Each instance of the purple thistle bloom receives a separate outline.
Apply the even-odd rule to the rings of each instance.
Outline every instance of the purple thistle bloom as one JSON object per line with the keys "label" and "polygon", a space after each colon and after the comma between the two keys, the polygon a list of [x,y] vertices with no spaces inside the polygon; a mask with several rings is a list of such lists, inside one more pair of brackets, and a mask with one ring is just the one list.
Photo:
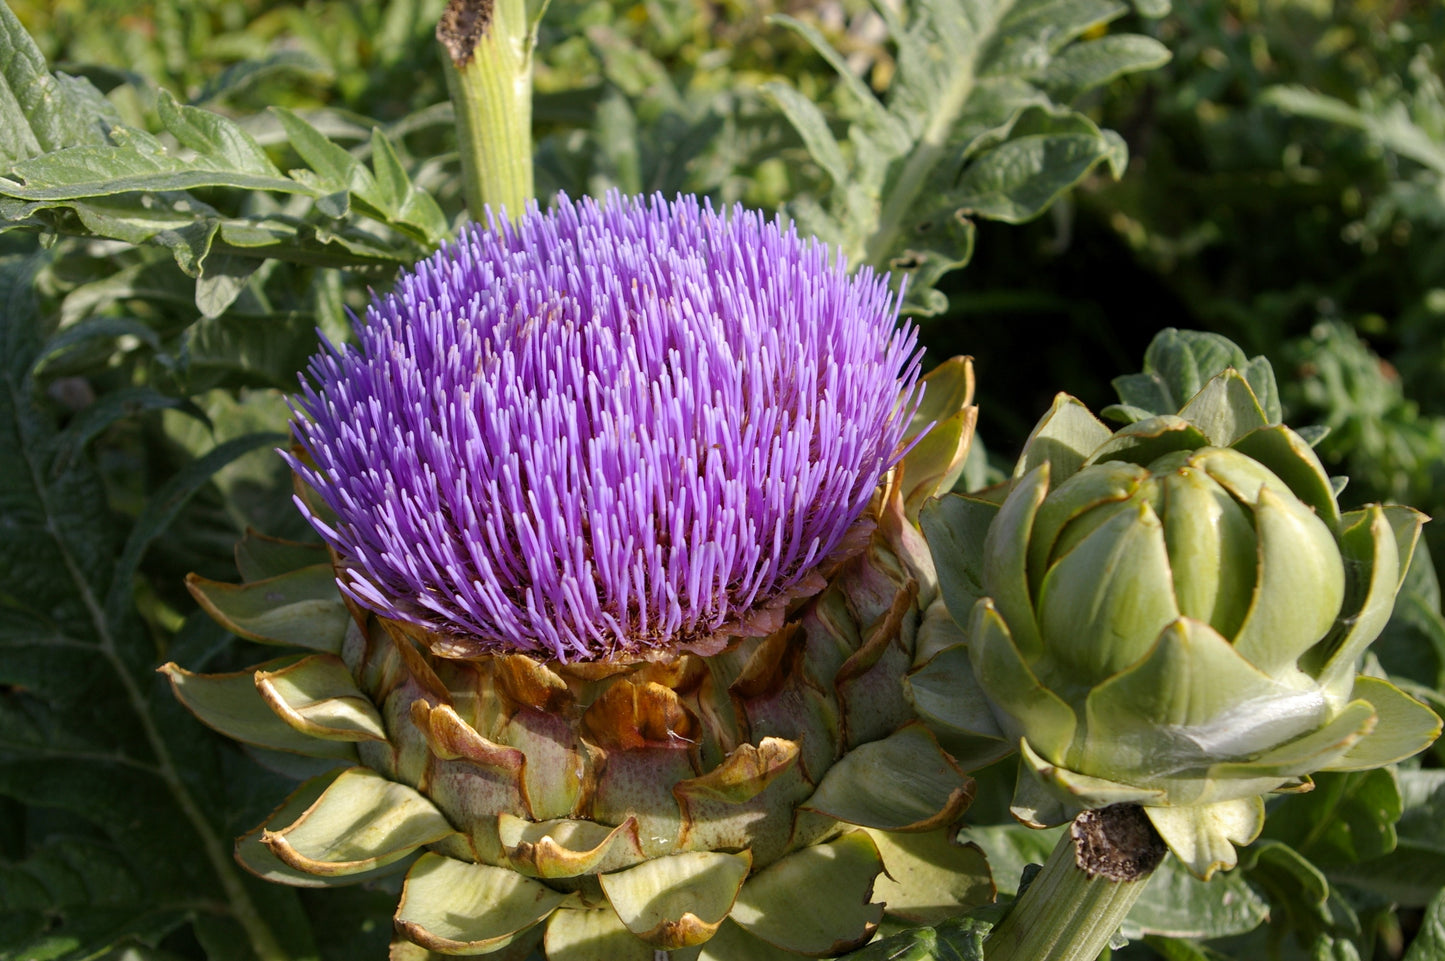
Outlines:
{"label": "purple thistle bloom", "polygon": [[309,364],[294,433],[315,467],[292,456],[291,464],[336,516],[330,523],[301,507],[341,558],[340,588],[361,607],[420,629],[450,653],[523,652],[570,660],[683,648],[722,634],[746,632],[750,615],[807,591],[815,569],[859,519],[882,475],[895,463],[919,394],[915,329],[896,326],[898,305],[883,279],[866,270],[852,277],[827,248],[739,207],[726,217],[690,198],[625,198],[611,194],[603,205],[559,197],[554,209],[470,230],[409,272],[356,323],[357,346],[325,347]]}

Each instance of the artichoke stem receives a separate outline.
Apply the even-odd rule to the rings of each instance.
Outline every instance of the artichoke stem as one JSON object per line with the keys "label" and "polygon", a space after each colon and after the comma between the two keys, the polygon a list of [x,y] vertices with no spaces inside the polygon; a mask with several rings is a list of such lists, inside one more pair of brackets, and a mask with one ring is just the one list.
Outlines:
{"label": "artichoke stem", "polygon": [[1095,961],[1139,896],[1167,849],[1139,805],[1120,804],[1081,814],[1061,838],[1044,867],[984,944],[985,961]]}
{"label": "artichoke stem", "polygon": [[481,221],[484,208],[506,209],[511,217],[519,217],[534,194],[531,128],[532,112],[532,51],[536,37],[524,0],[450,0],[436,31],[445,55],[443,59],[450,97],[454,106],[466,202],[471,218]]}

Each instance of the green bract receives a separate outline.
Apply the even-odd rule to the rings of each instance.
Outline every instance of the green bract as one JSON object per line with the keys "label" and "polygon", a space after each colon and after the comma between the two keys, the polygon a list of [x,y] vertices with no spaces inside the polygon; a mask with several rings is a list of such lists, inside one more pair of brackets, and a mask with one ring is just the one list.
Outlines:
{"label": "green bract", "polygon": [[[910,679],[915,700],[949,749],[968,758],[1017,744],[1023,761],[1012,808],[1019,820],[1038,826],[1061,823],[1080,811],[1128,801],[1142,805],[1173,852],[1201,877],[1235,863],[1234,844],[1252,841],[1262,824],[1264,793],[1309,789],[1311,772],[1369,769],[1402,759],[1426,747],[1441,730],[1437,716],[1383,679],[1356,674],[1362,652],[1384,627],[1425,517],[1410,508],[1375,505],[1341,515],[1330,480],[1309,445],[1288,427],[1270,422],[1245,378],[1231,368],[1207,383],[1177,415],[1148,416],[1115,432],[1064,394],[1032,433],[1002,504],[953,494],[931,506],[923,517],[948,607],[968,641],[945,650]],[[990,711],[972,704],[981,692]]]}
{"label": "green bract", "polygon": [[952,485],[962,470],[975,419],[970,364],[958,358],[936,367],[911,429],[921,435],[876,490],[843,550],[818,571],[812,594],[778,611],[777,623],[708,653],[660,650],[567,662],[510,652],[473,652],[423,636],[411,625],[346,604],[324,551],[252,535],[238,549],[241,586],[191,577],[187,583],[206,611],[237,635],[284,648],[282,656],[235,674],[195,674],[169,663],[163,667],[181,702],[217,731],[256,746],[321,758],[335,767],[301,785],[267,820],[237,841],[237,860],[260,878],[308,888],[353,883],[404,871],[392,961],[483,955],[511,961],[538,953],[551,961],[651,961],[663,952],[680,961],[775,961],[842,954],[868,941],[882,923],[932,923],[990,899],[993,889],[981,851],[955,843],[958,819],[972,798],[974,784],[918,720],[905,696],[903,676],[926,658],[920,621],[939,593],[930,556],[914,520],[921,504]]}

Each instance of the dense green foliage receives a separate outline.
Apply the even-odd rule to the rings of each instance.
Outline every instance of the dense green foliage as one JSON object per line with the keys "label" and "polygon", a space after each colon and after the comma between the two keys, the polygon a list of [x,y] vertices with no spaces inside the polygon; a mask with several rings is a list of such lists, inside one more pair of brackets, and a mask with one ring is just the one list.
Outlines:
{"label": "dense green foliage", "polygon": [[[259,658],[198,613],[182,582],[188,571],[231,580],[234,544],[247,528],[304,540],[287,473],[269,448],[285,442],[286,394],[322,333],[346,337],[347,313],[452,231],[463,215],[452,119],[432,32],[442,0],[292,5],[262,0],[9,0],[0,13],[0,542],[0,959],[382,958],[397,884],[303,892],[256,882],[232,861],[230,847],[314,762],[237,747],[201,727],[174,702],[156,664],[225,671]],[[974,461],[964,483],[981,487],[1013,456],[1057,389],[1102,408],[1162,327],[1214,330],[1273,362],[1287,422],[1328,427],[1317,449],[1348,484],[1345,506],[1392,500],[1445,516],[1445,6],[1433,2],[1204,0],[1170,9],[1162,0],[924,0],[886,17],[853,0],[822,3],[553,0],[542,23],[536,77],[537,192],[688,191],[784,212],[863,262],[903,275],[933,361],[968,352],[978,360],[986,460]],[[1445,959],[1445,750],[1392,770],[1320,776],[1315,792],[1273,800],[1264,838],[1242,853],[1241,869],[1204,884],[1168,867],[1132,914],[1118,958]],[[1445,628],[1434,570],[1423,556],[1412,568],[1374,666],[1438,711],[1445,702]],[[1005,898],[1055,840],[1007,818],[1015,759],[981,772],[967,837],[985,850]],[[866,948],[859,958],[970,958],[991,917],[974,917]],[[1436,556],[1445,556],[1445,524],[1425,529]]]}

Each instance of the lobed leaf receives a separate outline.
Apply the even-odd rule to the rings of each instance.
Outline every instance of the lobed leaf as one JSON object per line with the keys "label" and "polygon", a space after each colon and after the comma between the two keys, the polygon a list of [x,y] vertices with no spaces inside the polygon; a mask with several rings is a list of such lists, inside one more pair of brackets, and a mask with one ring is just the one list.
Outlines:
{"label": "lobed leaf", "polygon": [[[912,5],[905,16],[878,5],[896,52],[897,69],[883,101],[849,66],[847,60],[814,26],[787,16],[774,19],[806,40],[837,71],[849,110],[847,124],[829,120],[810,100],[777,83],[768,91],[831,183],[826,195],[792,197],[789,209],[806,228],[840,245],[848,258],[907,278],[907,309],[925,313],[939,313],[947,303],[934,286],[943,274],[966,263],[972,252],[974,216],[1014,223],[1032,219],[1102,164],[1118,177],[1128,159],[1123,139],[1069,107],[1074,97],[1125,74],[1154,68],[1168,60],[1168,50],[1151,38],[1121,34],[1075,44],[1080,35],[1121,15],[1127,8],[1111,0],[932,0]],[[847,126],[846,142],[832,131]]]}
{"label": "lobed leaf", "polygon": [[61,944],[76,957],[98,955],[121,939],[152,945],[188,916],[199,898],[242,923],[245,939],[259,953],[291,958],[294,946],[270,924],[224,849],[222,823],[235,803],[206,794],[204,803],[180,771],[200,771],[224,763],[216,745],[180,720],[168,691],[153,682],[154,644],[134,605],[133,574],[146,548],[214,470],[246,445],[230,448],[171,481],[151,498],[130,530],[112,513],[91,455],[57,429],[53,410],[42,403],[32,372],[45,350],[33,279],[50,255],[0,260],[0,448],[14,452],[13,467],[0,472],[0,528],[0,682],[0,695],[0,799],[12,799],[40,813],[14,830],[20,862],[41,864],[63,836],[93,837],[126,872],[97,866],[88,872],[82,900],[47,909],[47,927],[29,933],[21,956],[53,956]]}

